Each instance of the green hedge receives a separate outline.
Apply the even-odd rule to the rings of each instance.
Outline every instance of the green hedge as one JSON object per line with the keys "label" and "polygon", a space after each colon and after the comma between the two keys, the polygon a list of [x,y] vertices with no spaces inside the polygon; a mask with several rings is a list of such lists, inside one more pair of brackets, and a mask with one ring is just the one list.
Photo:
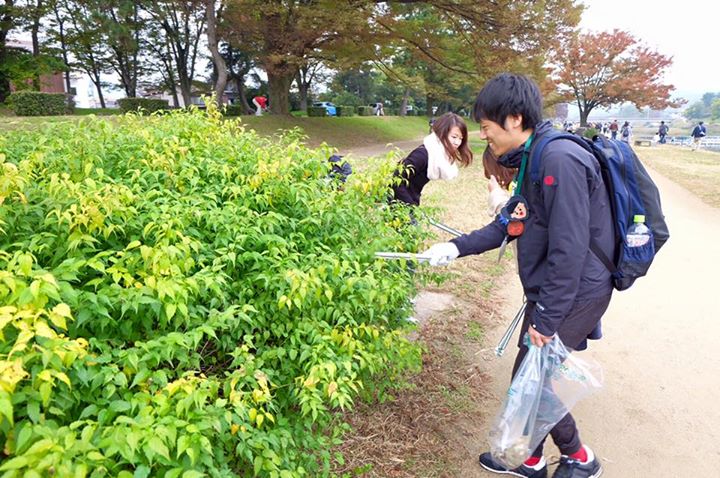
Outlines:
{"label": "green hedge", "polygon": [[307,108],[307,115],[310,117],[323,117],[327,116],[327,112],[326,108],[322,107],[311,107],[313,106]]}
{"label": "green hedge", "polygon": [[69,113],[68,105],[65,94],[55,94],[30,91],[20,91],[11,94],[8,99],[7,103],[17,116],[46,116],[61,115]]}
{"label": "green hedge", "polygon": [[223,114],[226,116],[240,116],[246,114],[247,112],[246,108],[242,107],[241,105],[237,105],[229,104],[224,107]]}
{"label": "green hedge", "polygon": [[123,98],[118,100],[118,105],[123,112],[134,112],[141,110],[145,113],[151,113],[169,109],[169,105],[168,100],[148,98]]}
{"label": "green hedge", "polygon": [[355,108],[352,106],[336,106],[337,116],[354,116],[355,114]]}
{"label": "green hedge", "polygon": [[401,370],[420,366],[419,347],[408,340],[407,322],[414,285],[407,263],[375,260],[375,251],[417,251],[423,230],[409,224],[407,209],[382,207],[398,164],[389,158],[350,176],[342,189],[328,180],[330,150],[305,148],[297,131],[267,139],[225,120],[212,102],[206,111],[171,111],[164,115],[93,118],[47,124],[45,128],[0,133],[0,169],[3,173],[0,246],[0,424],[0,473],[4,478],[49,477],[304,478],[330,476],[331,462],[343,460],[330,452],[342,433],[342,411],[400,381]]}
{"label": "green hedge", "polygon": [[374,113],[372,107],[366,106],[359,106],[358,105],[357,110],[358,115],[363,116],[370,116]]}

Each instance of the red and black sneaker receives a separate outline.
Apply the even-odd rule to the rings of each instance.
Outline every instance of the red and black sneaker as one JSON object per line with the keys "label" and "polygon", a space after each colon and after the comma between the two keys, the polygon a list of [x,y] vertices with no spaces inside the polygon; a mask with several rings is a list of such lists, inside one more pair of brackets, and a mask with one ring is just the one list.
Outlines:
{"label": "red and black sneaker", "polygon": [[509,469],[494,459],[491,454],[491,453],[487,452],[480,455],[479,460],[481,466],[491,472],[499,474],[505,474],[513,476],[531,478],[547,478],[547,464],[543,456],[537,464],[537,465],[531,467],[523,464],[518,467],[513,469]]}
{"label": "red and black sneaker", "polygon": [[565,455],[561,456],[559,465],[553,474],[553,478],[599,478],[603,471],[602,467],[589,447],[584,446],[588,459],[584,462],[577,460]]}

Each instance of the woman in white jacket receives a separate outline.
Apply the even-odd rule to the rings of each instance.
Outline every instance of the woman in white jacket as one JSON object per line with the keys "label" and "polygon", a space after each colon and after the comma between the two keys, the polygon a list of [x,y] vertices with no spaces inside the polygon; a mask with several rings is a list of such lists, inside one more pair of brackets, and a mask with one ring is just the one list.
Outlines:
{"label": "woman in white jacket", "polygon": [[461,117],[453,113],[446,113],[435,120],[432,126],[432,133],[425,137],[422,145],[416,148],[402,161],[404,168],[397,173],[402,179],[399,183],[393,185],[393,200],[415,206],[419,205],[423,187],[431,180],[447,180],[454,179],[458,174],[458,165],[467,166],[472,162],[473,156],[468,146],[467,127]]}

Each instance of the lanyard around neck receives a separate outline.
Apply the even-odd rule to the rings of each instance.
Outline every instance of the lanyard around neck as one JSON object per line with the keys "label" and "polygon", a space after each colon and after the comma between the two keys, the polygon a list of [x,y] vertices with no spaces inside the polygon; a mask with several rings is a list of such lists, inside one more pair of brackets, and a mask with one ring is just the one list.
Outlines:
{"label": "lanyard around neck", "polygon": [[514,195],[518,195],[521,193],[521,189],[524,177],[528,159],[530,147],[534,138],[534,132],[527,140],[524,146],[520,168],[517,176],[516,177],[516,185]]}

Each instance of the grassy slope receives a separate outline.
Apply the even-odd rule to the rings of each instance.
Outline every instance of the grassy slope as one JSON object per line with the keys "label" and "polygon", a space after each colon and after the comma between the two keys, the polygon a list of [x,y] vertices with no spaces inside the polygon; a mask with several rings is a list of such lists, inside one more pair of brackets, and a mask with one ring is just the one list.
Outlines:
{"label": "grassy slope", "polygon": [[636,147],[635,150],[642,161],[665,176],[681,185],[695,194],[708,204],[714,207],[720,207],[720,152],[701,151],[692,152],[689,147],[669,146],[654,146],[649,148]]}
{"label": "grassy slope", "polygon": [[[324,142],[340,149],[351,148],[419,138],[428,132],[428,120],[424,117],[399,117],[395,116],[377,117],[344,117],[316,118],[266,115],[261,117],[249,116],[228,119],[228,121],[239,121],[262,135],[274,135],[280,130],[300,128],[307,137],[309,145],[316,146]],[[74,116],[36,117],[24,117],[4,116],[0,117],[0,132],[39,127],[50,122],[67,121],[78,121],[82,117]],[[478,129],[475,123],[469,122],[469,129]],[[96,114],[108,114],[104,111],[92,111]],[[85,115],[91,112],[83,110],[81,114]]]}

